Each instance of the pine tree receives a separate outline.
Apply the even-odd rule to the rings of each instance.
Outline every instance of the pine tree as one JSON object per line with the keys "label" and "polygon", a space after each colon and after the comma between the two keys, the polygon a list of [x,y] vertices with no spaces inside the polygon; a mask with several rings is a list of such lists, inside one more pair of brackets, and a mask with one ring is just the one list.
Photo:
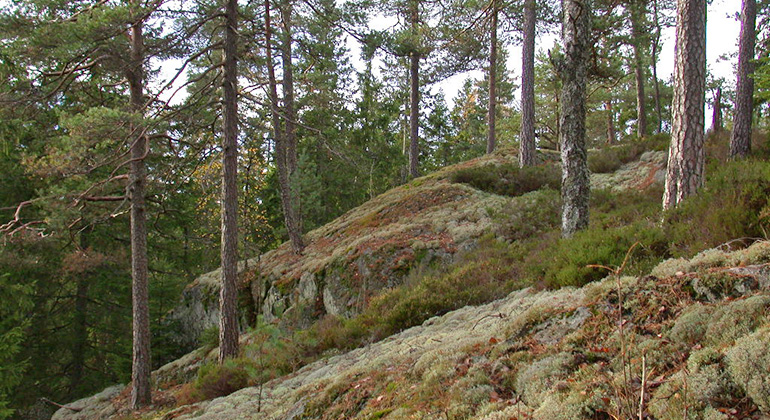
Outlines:
{"label": "pine tree", "polygon": [[521,167],[533,165],[535,161],[535,59],[536,0],[527,0],[524,5],[523,42],[522,54],[521,121],[519,162]]}
{"label": "pine tree", "polygon": [[222,233],[221,248],[222,282],[220,293],[219,360],[222,364],[226,359],[237,357],[239,331],[237,315],[237,276],[238,248],[237,231],[238,199],[237,178],[238,140],[237,71],[238,15],[237,0],[224,0],[225,35],[223,49],[223,93],[222,106],[223,122],[222,145]]}
{"label": "pine tree", "polygon": [[706,8],[705,1],[678,0],[677,7],[676,43],[675,47],[674,94],[672,108],[672,135],[668,158],[667,171],[663,201],[663,209],[669,209],[674,207],[689,195],[693,194],[702,185],[705,160],[704,145],[706,62]]}
{"label": "pine tree", "polygon": [[729,156],[733,158],[745,158],[751,151],[751,141],[753,106],[754,74],[753,76],[756,35],[756,0],[743,0],[741,14],[741,30],[739,38],[739,47],[736,94],[733,124],[733,131],[731,136]]}
{"label": "pine tree", "polygon": [[567,237],[588,226],[589,175],[587,164],[585,117],[585,89],[587,78],[587,66],[589,50],[589,39],[591,27],[591,10],[589,0],[565,0],[564,5],[564,19],[562,29],[563,58],[558,62],[557,70],[560,75],[562,82],[560,129],[560,138],[562,169],[562,236]]}

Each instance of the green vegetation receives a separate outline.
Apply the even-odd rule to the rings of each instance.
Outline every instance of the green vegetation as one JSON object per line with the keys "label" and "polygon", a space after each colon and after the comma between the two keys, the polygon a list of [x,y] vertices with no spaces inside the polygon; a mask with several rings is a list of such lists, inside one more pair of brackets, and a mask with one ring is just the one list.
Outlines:
{"label": "green vegetation", "polygon": [[211,362],[203,364],[198,370],[197,377],[194,382],[184,385],[177,394],[177,401],[180,405],[184,405],[228,395],[247,386],[253,385],[258,366],[252,359],[242,357],[233,359],[228,359],[222,364]]}
{"label": "green vegetation", "polygon": [[450,178],[454,182],[467,184],[480,190],[496,194],[514,197],[546,187],[559,191],[561,184],[561,173],[559,167],[553,164],[547,164],[536,166],[521,168],[517,164],[510,163],[499,165],[487,165],[458,170]]}

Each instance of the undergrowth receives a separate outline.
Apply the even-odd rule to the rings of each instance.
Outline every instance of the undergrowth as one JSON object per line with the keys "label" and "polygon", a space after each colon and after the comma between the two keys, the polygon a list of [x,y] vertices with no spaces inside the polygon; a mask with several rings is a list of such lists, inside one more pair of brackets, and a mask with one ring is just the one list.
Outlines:
{"label": "undergrowth", "polygon": [[551,164],[546,164],[521,168],[515,164],[489,165],[458,170],[450,176],[453,182],[467,184],[477,189],[496,194],[514,197],[546,187],[556,190],[560,190],[561,182],[561,172],[558,166]]}
{"label": "undergrowth", "polygon": [[[242,371],[250,372],[245,379],[224,367],[201,369],[197,380],[187,392],[194,398],[207,398],[222,391],[218,384],[213,392],[206,384],[261,383],[291,371],[320,357],[360,347],[466,305],[478,305],[500,298],[514,290],[529,286],[553,288],[581,285],[607,277],[607,271],[590,265],[617,267],[622,265],[629,249],[635,248],[624,268],[624,275],[636,276],[649,273],[650,269],[666,258],[688,256],[738,237],[766,237],[770,222],[770,163],[754,159],[709,166],[706,184],[700,192],[663,216],[660,211],[662,191],[659,187],[636,192],[619,193],[606,190],[592,191],[590,227],[567,240],[560,237],[557,217],[545,217],[546,222],[540,221],[540,214],[558,208],[558,172],[548,165],[522,170],[512,165],[490,166],[460,171],[452,178],[456,182],[463,182],[492,193],[516,196],[531,192],[524,204],[492,215],[497,218],[511,218],[506,228],[480,240],[477,247],[460,256],[453,265],[433,267],[412,273],[404,284],[387,290],[373,298],[361,313],[350,318],[324,315],[308,329],[290,332],[268,325],[252,332],[253,340],[244,351],[245,361]],[[631,148],[626,154],[638,156],[642,151]],[[615,157],[622,162],[625,155]]]}

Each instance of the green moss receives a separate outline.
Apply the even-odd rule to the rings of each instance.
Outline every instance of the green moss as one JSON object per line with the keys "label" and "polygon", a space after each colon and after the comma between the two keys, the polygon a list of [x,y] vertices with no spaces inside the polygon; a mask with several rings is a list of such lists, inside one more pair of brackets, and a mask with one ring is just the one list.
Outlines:
{"label": "green moss", "polygon": [[704,348],[693,353],[687,361],[687,370],[681,370],[654,392],[649,406],[650,412],[658,418],[663,418],[675,420],[684,419],[687,412],[687,419],[696,419],[713,418],[719,407],[732,406],[740,399],[740,393],[727,373],[723,355],[718,351],[712,348]]}
{"label": "green moss", "polygon": [[701,342],[706,335],[712,316],[713,308],[699,303],[695,303],[686,309],[677,319],[675,323],[667,335],[669,339],[682,351],[687,350],[696,344]]}
{"label": "green moss", "polygon": [[545,402],[547,397],[560,382],[564,381],[575,368],[575,359],[573,355],[568,353],[560,353],[555,355],[547,356],[529,365],[518,373],[516,381],[516,390],[523,398],[527,405],[534,408],[538,408]]}
{"label": "green moss", "polygon": [[764,414],[770,414],[770,328],[764,328],[738,340],[735,345],[726,353],[729,372],[732,379],[760,409]]}
{"label": "green moss", "polygon": [[745,299],[736,300],[727,305],[718,308],[714,313],[710,320],[706,334],[707,343],[717,345],[732,344],[732,342],[741,337],[749,334],[761,325],[767,322],[767,309],[770,304],[770,296],[755,296]]}

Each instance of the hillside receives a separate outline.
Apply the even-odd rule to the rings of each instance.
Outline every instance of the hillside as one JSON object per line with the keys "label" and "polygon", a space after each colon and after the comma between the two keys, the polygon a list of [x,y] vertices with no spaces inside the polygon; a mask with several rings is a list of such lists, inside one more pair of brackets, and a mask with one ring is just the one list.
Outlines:
{"label": "hillside", "polygon": [[[770,410],[767,307],[770,302],[770,243],[749,238],[717,248],[696,252],[762,229],[766,224],[768,180],[766,163],[742,164],[740,177],[732,167],[716,173],[703,199],[725,196],[733,205],[709,207],[699,204],[668,217],[661,226],[656,210],[664,153],[638,150],[632,153],[618,152],[627,162],[593,176],[592,229],[567,242],[557,239],[558,194],[548,187],[521,194],[499,194],[530,179],[509,167],[515,156],[505,151],[443,170],[386,193],[308,235],[309,246],[302,257],[293,257],[286,245],[242,265],[242,319],[253,326],[242,337],[245,356],[220,371],[206,363],[211,347],[197,350],[155,372],[156,406],[138,414],[139,418],[392,419],[408,418],[541,419],[638,418],[640,407],[645,418],[760,418]],[[170,317],[189,329],[180,332],[180,341],[194,342],[216,318],[216,272],[202,276],[185,291],[184,301]],[[58,411],[54,419],[126,418],[127,388],[117,386]],[[245,388],[220,398],[203,397],[207,385],[235,380],[242,371]],[[607,276],[606,268],[586,268],[586,264],[604,264],[619,274]],[[283,327],[301,331],[286,336]]]}

